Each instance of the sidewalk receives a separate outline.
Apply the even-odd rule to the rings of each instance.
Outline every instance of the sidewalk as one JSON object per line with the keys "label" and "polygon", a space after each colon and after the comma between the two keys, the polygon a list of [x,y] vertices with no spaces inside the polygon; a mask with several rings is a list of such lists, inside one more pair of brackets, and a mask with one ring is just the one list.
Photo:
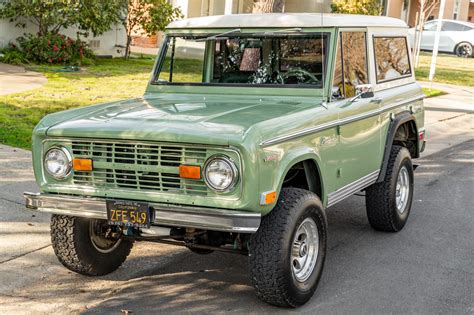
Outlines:
{"label": "sidewalk", "polygon": [[138,54],[154,55],[155,56],[158,54],[159,48],[152,48],[136,46],[130,46],[131,53]]}
{"label": "sidewalk", "polygon": [[[425,151],[422,154],[423,157],[474,138],[474,118],[472,114],[474,113],[474,89],[469,87],[435,83],[431,83],[431,87],[449,93],[437,97],[427,98],[424,100],[425,110],[425,128],[427,132],[427,143]],[[418,82],[424,87],[430,88],[430,82]]]}
{"label": "sidewalk", "polygon": [[457,111],[461,112],[465,112],[474,113],[474,88],[463,86],[459,86],[447,84],[433,83],[428,82],[424,81],[419,81],[423,88],[431,88],[440,90],[445,92],[449,94],[447,94],[436,97],[429,98],[425,100],[425,109],[436,111],[445,111],[447,110],[455,112]]}
{"label": "sidewalk", "polygon": [[5,95],[13,93],[17,93],[40,87],[45,84],[47,80],[42,74],[35,72],[25,70],[23,67],[16,66],[0,63],[0,95]]}

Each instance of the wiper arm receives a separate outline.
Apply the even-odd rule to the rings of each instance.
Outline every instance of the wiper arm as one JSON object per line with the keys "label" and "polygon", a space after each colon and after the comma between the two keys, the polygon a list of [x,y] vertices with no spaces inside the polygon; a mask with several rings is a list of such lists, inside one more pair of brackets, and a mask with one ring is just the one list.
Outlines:
{"label": "wiper arm", "polygon": [[241,29],[240,28],[236,28],[238,29],[235,29],[218,34],[210,36],[206,38],[197,39],[196,42],[201,42],[210,40],[214,40],[224,36],[225,35],[236,33],[241,33]]}
{"label": "wiper arm", "polygon": [[284,29],[267,32],[264,32],[264,35],[269,35],[281,33],[293,32],[297,32],[298,33],[302,32],[302,28],[291,28],[287,29]]}

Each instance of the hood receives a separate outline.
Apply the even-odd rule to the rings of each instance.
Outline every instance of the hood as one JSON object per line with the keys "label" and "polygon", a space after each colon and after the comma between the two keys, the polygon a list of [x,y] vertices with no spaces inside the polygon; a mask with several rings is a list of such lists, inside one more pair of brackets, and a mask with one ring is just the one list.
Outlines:
{"label": "hood", "polygon": [[84,137],[143,140],[227,145],[233,142],[241,142],[254,126],[260,123],[317,106],[321,102],[312,98],[303,98],[296,100],[285,97],[260,98],[244,96],[240,97],[232,96],[174,95],[165,95],[156,97],[148,97],[112,103],[101,106],[93,106],[90,111],[82,109],[78,115],[50,126],[47,131],[47,136],[62,137]]}

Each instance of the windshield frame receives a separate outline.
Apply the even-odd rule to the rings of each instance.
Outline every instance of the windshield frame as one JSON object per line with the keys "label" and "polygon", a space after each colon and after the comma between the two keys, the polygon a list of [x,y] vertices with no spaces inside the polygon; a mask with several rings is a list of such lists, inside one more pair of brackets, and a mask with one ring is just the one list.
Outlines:
{"label": "windshield frame", "polygon": [[[273,90],[280,90],[284,89],[290,92],[293,90],[297,91],[308,90],[313,92],[310,95],[320,94],[327,95],[322,91],[327,89],[332,76],[334,37],[335,28],[321,28],[301,29],[296,32],[289,30],[285,32],[277,28],[270,29],[247,29],[243,30],[237,35],[225,36],[224,34],[223,38],[261,37],[262,38],[296,38],[301,37],[305,38],[312,37],[317,38],[323,35],[327,38],[324,50],[323,80],[321,85],[307,84],[272,84],[258,83],[252,84],[246,83],[242,83],[188,82],[159,82],[158,79],[163,66],[165,63],[165,59],[173,37],[193,37],[204,38],[218,35],[230,30],[226,29],[193,31],[188,29],[182,30],[174,30],[167,33],[161,46],[149,84],[149,90],[159,90],[163,92],[179,92],[184,88],[194,88],[201,90],[200,88],[209,88],[213,91],[217,88],[235,88],[258,90],[257,88],[263,88]],[[206,40],[206,54],[209,45],[214,43],[216,38]],[[283,95],[287,93],[278,92],[277,94]],[[205,54],[204,59],[211,58]]]}

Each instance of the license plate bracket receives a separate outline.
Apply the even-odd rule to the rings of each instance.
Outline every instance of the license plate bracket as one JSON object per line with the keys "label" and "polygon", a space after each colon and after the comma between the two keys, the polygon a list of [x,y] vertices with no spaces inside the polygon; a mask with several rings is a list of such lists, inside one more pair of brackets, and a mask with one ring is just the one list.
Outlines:
{"label": "license plate bracket", "polygon": [[106,200],[107,216],[109,225],[140,228],[149,228],[151,221],[151,215],[150,208],[148,203],[144,202],[125,200]]}

